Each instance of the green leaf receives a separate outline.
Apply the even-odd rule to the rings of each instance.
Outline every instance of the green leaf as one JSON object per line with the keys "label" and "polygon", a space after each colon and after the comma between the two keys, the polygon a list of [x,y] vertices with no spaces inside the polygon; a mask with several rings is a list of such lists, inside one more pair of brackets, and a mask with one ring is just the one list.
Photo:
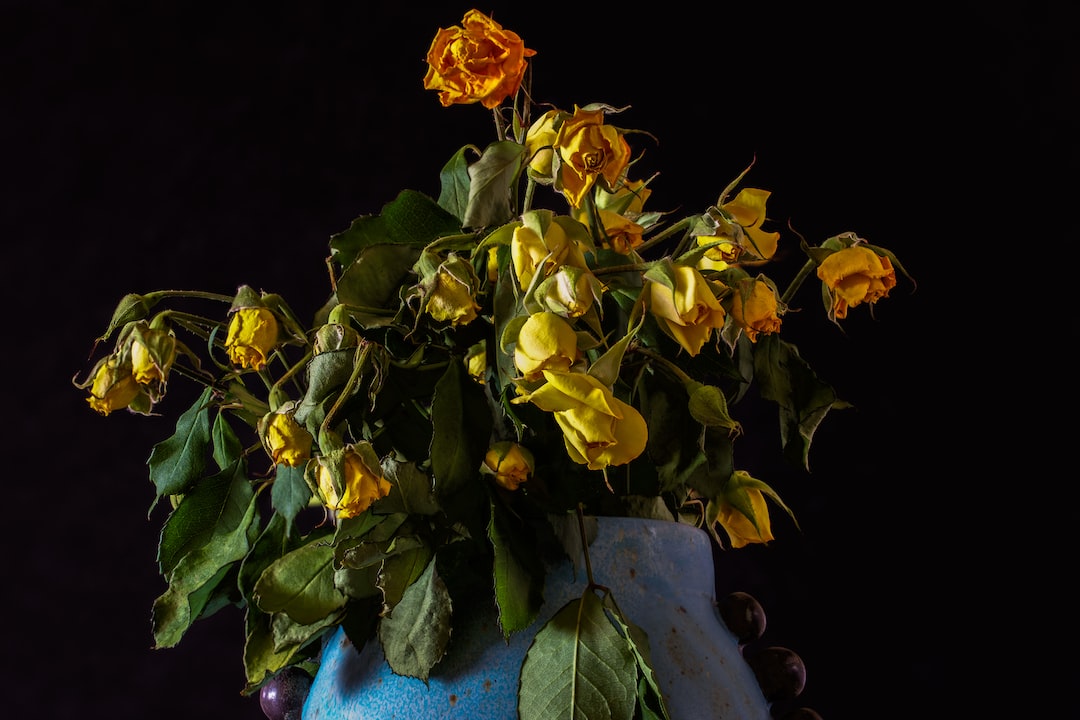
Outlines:
{"label": "green leaf", "polygon": [[276,513],[287,521],[287,533],[291,532],[295,518],[302,509],[306,507],[312,496],[312,492],[305,479],[305,470],[304,466],[293,467],[285,464],[277,464],[273,483],[271,489],[271,496],[272,506]]}
{"label": "green leaf", "polygon": [[246,632],[243,656],[247,684],[243,693],[249,694],[255,691],[271,677],[284,668],[294,663],[304,647],[332,628],[340,621],[343,613],[336,613],[310,625],[299,625],[283,614],[267,615],[249,606],[245,620]]}
{"label": "green leaf", "polygon": [[814,433],[830,409],[847,407],[846,403],[839,401],[832,387],[821,381],[800,355],[796,347],[773,334],[760,337],[754,355],[755,379],[761,384],[761,396],[778,404],[779,408],[781,442],[785,456],[809,470],[808,455]]}
{"label": "green leaf", "polygon": [[366,215],[355,219],[347,230],[331,236],[330,247],[333,259],[343,268],[349,267],[363,249],[376,245],[390,244],[411,246],[419,249],[442,235],[460,232],[460,223],[456,217],[437,205],[430,197],[414,190],[402,190],[393,201],[383,206],[379,215]]}
{"label": "green leaf", "polygon": [[390,244],[383,244],[364,248],[350,265],[346,267],[337,282],[336,290],[339,302],[349,307],[350,315],[362,326],[368,328],[381,327],[391,322],[399,307],[399,291],[401,286],[411,284],[412,268],[419,254],[419,249],[410,246]]}
{"label": "green leaf", "polygon": [[339,610],[345,605],[346,597],[334,584],[333,547],[321,536],[288,553],[267,567],[260,576],[254,588],[253,599],[262,611],[268,613],[284,612],[299,624],[311,624]]}
{"label": "green leaf", "polygon": [[543,601],[544,568],[536,552],[536,538],[530,536],[527,529],[518,524],[515,518],[508,517],[501,505],[493,502],[491,508],[491,519],[488,526],[488,536],[494,548],[494,577],[496,601],[499,612],[499,620],[504,636],[508,638],[513,633],[527,628],[537,617]]}
{"label": "green leaf", "polygon": [[429,562],[427,567],[416,582],[409,586],[391,614],[383,618],[379,625],[378,634],[387,662],[394,673],[427,681],[431,669],[444,655],[450,639],[452,606],[451,599],[445,585],[437,572],[435,562]]}
{"label": "green leaf", "polygon": [[483,389],[466,374],[461,358],[455,358],[448,365],[446,371],[437,384],[432,403],[431,414],[433,426],[433,435],[430,452],[437,496],[443,498],[454,494],[467,484],[478,479],[480,466],[486,452],[493,422]]}
{"label": "green leaf", "polygon": [[[239,522],[230,529],[227,524],[216,533],[204,544],[189,551],[176,563],[170,576],[168,590],[155,601],[152,614],[153,631],[157,647],[172,647],[180,640],[201,608],[194,612],[190,600],[191,596],[199,592],[228,566],[241,561],[249,549],[248,529],[256,514],[257,502],[246,479],[241,476],[234,476],[233,485],[247,487],[250,494],[245,513]],[[244,493],[240,490],[228,493],[231,498]]]}
{"label": "green leaf", "polygon": [[218,468],[222,470],[233,465],[242,456],[243,448],[239,439],[225,417],[223,413],[217,413],[212,428],[213,456]]}
{"label": "green leaf", "polygon": [[511,188],[522,168],[526,150],[523,145],[510,141],[500,141],[488,145],[477,162],[469,166],[470,183],[468,205],[461,224],[467,228],[480,228],[503,224],[509,221],[514,215],[511,206]]}
{"label": "green leaf", "polygon": [[171,581],[177,566],[184,557],[211,543],[218,537],[230,534],[244,523],[253,499],[253,492],[244,472],[243,462],[237,460],[232,467],[205,479],[194,486],[170,514],[163,527],[160,538],[157,557],[161,575]]}
{"label": "green leaf", "polygon": [[651,660],[651,651],[647,633],[628,619],[617,605],[613,595],[609,594],[604,597],[604,606],[611,620],[618,625],[630,648],[634,655],[641,680],[638,687],[638,701],[644,720],[651,718],[662,718],[670,720],[663,698],[663,694]]}
{"label": "green leaf", "polygon": [[174,436],[154,446],[148,461],[150,478],[156,488],[155,502],[163,496],[183,494],[196,482],[203,477],[207,461],[207,454],[210,444],[209,404],[212,390],[207,387],[190,408],[181,415],[176,424]]}
{"label": "green leaf", "polygon": [[589,588],[580,599],[573,599],[555,614],[536,635],[522,665],[518,706],[520,720],[548,720],[552,718],[573,718],[577,720],[630,720],[635,715],[637,677],[636,660],[628,644],[608,617],[600,600]]}
{"label": "green leaf", "polygon": [[466,153],[472,151],[479,155],[479,150],[475,146],[467,145],[457,151],[441,170],[440,175],[440,195],[438,201],[438,205],[458,218],[464,217],[467,208],[470,186],[470,180],[468,168],[469,162]]}
{"label": "green leaf", "polygon": [[378,584],[383,593],[384,613],[392,612],[412,584],[421,577],[434,555],[432,548],[415,535],[397,535],[391,542],[382,561]]}

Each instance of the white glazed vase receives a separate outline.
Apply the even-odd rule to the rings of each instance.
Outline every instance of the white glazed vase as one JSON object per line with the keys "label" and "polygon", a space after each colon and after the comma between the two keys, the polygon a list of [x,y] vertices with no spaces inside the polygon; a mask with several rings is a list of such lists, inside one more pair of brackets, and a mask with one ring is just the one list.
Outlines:
{"label": "white glazed vase", "polygon": [[[740,653],[738,640],[719,617],[715,598],[713,557],[709,537],[703,530],[681,523],[601,516],[597,536],[589,551],[595,581],[609,588],[624,615],[648,634],[652,662],[672,720],[770,720],[770,707],[752,670]],[[377,640],[372,640],[358,653],[340,628],[328,638],[322,651],[321,663],[304,706],[302,720],[387,720],[394,717],[418,720],[516,720],[518,680],[521,666],[534,634],[568,601],[581,596],[588,584],[580,567],[576,576],[569,560],[548,568],[542,612],[533,626],[504,640],[493,607],[455,608],[456,626],[448,653],[433,669],[428,682],[396,675],[389,669]]]}

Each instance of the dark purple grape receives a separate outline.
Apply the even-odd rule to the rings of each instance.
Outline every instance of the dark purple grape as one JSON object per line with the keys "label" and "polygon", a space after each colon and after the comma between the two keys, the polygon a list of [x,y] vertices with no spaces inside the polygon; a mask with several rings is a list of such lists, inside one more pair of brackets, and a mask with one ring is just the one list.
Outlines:
{"label": "dark purple grape", "polygon": [[268,720],[301,720],[301,712],[312,682],[311,675],[297,667],[287,667],[270,680],[260,689],[260,706]]}
{"label": "dark purple grape", "polygon": [[797,697],[804,690],[806,679],[806,671],[802,659],[792,650],[772,645],[746,658],[756,677],[766,699],[770,702],[788,701]]}
{"label": "dark purple grape", "polygon": [[733,592],[720,601],[718,608],[721,618],[729,629],[736,637],[741,646],[761,638],[766,626],[766,618],[764,610],[758,601],[752,596],[744,592]]}

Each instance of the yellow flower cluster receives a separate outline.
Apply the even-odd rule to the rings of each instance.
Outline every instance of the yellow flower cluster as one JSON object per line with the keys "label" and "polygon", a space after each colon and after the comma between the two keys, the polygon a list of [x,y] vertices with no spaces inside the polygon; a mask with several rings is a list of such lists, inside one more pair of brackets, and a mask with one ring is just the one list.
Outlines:
{"label": "yellow flower cluster", "polygon": [[[494,115],[497,138],[481,150],[468,143],[442,169],[439,199],[406,189],[376,215],[361,216],[330,241],[330,291],[310,323],[300,322],[283,298],[242,285],[233,296],[171,290],[124,297],[101,341],[116,334],[115,346],[78,386],[95,412],[152,413],[173,373],[203,385],[204,391],[149,460],[155,491],[185,515],[217,506],[219,527],[177,522],[163,543],[197,553],[208,584],[242,573],[252,646],[274,650],[245,657],[251,688],[301,657],[313,639],[380,595],[382,618],[407,592],[430,593],[425,602],[442,603],[441,581],[417,581],[434,558],[492,566],[500,611],[518,620],[536,617],[538,542],[561,533],[555,525],[578,513],[622,514],[698,524],[729,548],[774,541],[771,507],[795,517],[775,489],[735,463],[735,445],[746,432],[735,410],[750,388],[777,406],[784,455],[806,461],[811,439],[829,410],[846,406],[782,335],[797,293],[809,281],[832,324],[888,297],[905,271],[893,253],[852,233],[799,244],[806,263],[785,283],[774,270],[782,239],[766,211],[770,190],[741,186],[748,167],[707,207],[678,219],[656,208],[653,178],[636,177],[634,135],[615,122],[622,110],[600,103],[547,109],[536,118],[525,72],[537,52],[485,14],[471,9],[457,26],[439,29],[429,48],[424,82],[443,106],[480,105]],[[235,594],[172,574],[169,591],[156,607],[155,632],[164,645],[184,633],[195,603]],[[171,304],[211,302],[205,315]],[[308,507],[320,517],[310,528],[302,525]],[[257,501],[269,487],[269,512]],[[289,614],[273,599],[288,596]]]}

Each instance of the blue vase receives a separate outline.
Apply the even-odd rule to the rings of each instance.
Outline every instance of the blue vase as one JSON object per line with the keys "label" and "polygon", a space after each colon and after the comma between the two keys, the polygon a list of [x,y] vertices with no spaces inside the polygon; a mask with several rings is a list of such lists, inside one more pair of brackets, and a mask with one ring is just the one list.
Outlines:
{"label": "blue vase", "polygon": [[[589,551],[595,582],[608,587],[625,615],[648,634],[652,660],[672,720],[701,720],[709,716],[726,720],[771,720],[769,705],[734,636],[721,620],[716,607],[712,550],[708,535],[698,528],[674,522],[598,517],[598,534]],[[387,720],[391,718],[482,720],[516,720],[519,671],[534,634],[567,602],[582,595],[587,585],[582,568],[576,574],[569,560],[549,568],[541,614],[533,626],[504,640],[493,608],[455,608],[456,626],[448,654],[434,667],[427,683],[392,673],[376,640],[371,641],[358,653],[340,628],[326,639],[319,668],[303,710],[303,720]]]}

